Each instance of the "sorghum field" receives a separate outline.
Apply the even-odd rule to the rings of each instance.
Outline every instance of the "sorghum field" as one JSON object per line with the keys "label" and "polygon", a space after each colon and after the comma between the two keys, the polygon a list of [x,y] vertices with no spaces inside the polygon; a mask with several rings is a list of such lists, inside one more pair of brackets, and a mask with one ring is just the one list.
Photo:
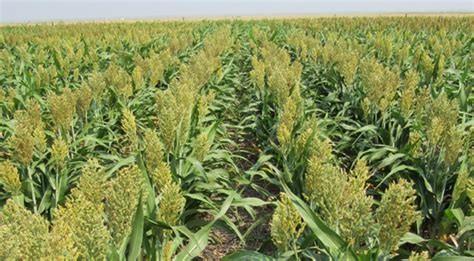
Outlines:
{"label": "sorghum field", "polygon": [[421,260],[472,260],[474,253],[474,90],[474,16],[432,17],[337,18],[53,24],[0,26],[0,260],[192,260],[377,260],[398,259]]}

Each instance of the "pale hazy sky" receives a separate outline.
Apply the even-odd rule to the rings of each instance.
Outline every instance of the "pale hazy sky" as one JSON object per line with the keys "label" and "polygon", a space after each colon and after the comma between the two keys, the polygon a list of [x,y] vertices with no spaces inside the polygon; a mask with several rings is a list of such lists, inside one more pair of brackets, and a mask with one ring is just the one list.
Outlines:
{"label": "pale hazy sky", "polygon": [[36,22],[43,21],[73,21],[119,19],[141,19],[214,16],[291,15],[317,15],[379,13],[435,12],[474,12],[474,0],[366,0],[362,1],[340,0],[203,0],[140,0],[136,1],[128,0],[7,0],[0,0],[0,23]]}

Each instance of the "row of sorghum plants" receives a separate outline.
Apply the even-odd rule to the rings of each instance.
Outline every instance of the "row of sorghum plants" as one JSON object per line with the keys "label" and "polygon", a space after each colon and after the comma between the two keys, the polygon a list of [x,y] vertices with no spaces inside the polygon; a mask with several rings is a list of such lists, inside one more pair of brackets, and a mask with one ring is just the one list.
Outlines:
{"label": "row of sorghum plants", "polygon": [[[372,123],[384,128],[403,128],[409,131],[409,139],[397,135],[390,140],[405,151],[408,147],[407,160],[414,158],[416,168],[423,168],[424,174],[420,173],[427,187],[411,185],[402,179],[394,183],[385,182],[386,189],[379,199],[380,205],[372,215],[376,200],[370,194],[374,193],[370,187],[369,179],[379,179],[380,174],[373,174],[358,182],[353,183],[351,177],[356,175],[319,163],[326,160],[322,153],[314,157],[308,156],[309,160],[304,182],[292,187],[293,191],[300,192],[303,187],[303,193],[313,209],[319,212],[322,218],[351,246],[359,252],[364,249],[373,249],[376,245],[382,255],[393,254],[398,247],[398,242],[416,220],[421,221],[415,205],[415,187],[421,199],[420,206],[425,218],[423,224],[427,225],[433,236],[441,220],[446,203],[441,200],[453,184],[454,177],[464,178],[469,185],[465,173],[473,167],[467,167],[469,151],[460,158],[466,141],[466,128],[459,126],[459,106],[455,100],[447,98],[451,90],[447,87],[440,87],[446,82],[444,52],[439,47],[439,43],[429,43],[425,46],[410,50],[402,50],[408,54],[394,53],[400,57],[393,57],[394,50],[388,42],[399,37],[394,35],[390,41],[378,35],[373,45],[369,42],[362,44],[343,39],[330,31],[324,42],[316,37],[306,36],[304,30],[297,30],[289,35],[284,44],[289,44],[295,64],[299,61],[308,67],[316,65],[329,74],[335,71],[337,92],[349,103],[354,103],[360,114],[351,116],[365,123]],[[295,106],[301,98],[292,98],[291,117],[287,117],[289,110],[282,114],[277,129],[280,135],[276,136],[279,144],[283,145],[287,143],[282,137],[281,130],[287,130],[286,126],[297,126],[293,133],[297,140],[305,140],[312,137],[308,147],[325,148],[320,142],[314,141],[314,129],[302,127],[301,132],[297,131],[305,115]],[[282,244],[280,251],[285,252],[292,248],[302,232],[294,227],[281,228],[282,216],[274,217],[276,223],[274,239],[276,245]],[[264,74],[264,65],[254,58],[252,77],[257,86],[271,86]],[[291,156],[281,159],[286,168],[290,170],[290,176],[303,175],[291,160]],[[297,224],[301,221],[297,212],[286,218],[288,224]],[[395,115],[401,115],[405,118],[396,123],[401,127],[386,124]],[[305,146],[294,145],[300,156],[305,153]],[[298,178],[289,179],[283,174],[284,181],[295,182]],[[398,198],[396,205],[388,206],[382,205],[393,203],[396,194]],[[336,193],[332,184],[336,184],[342,190]],[[405,220],[394,218],[398,215],[409,217]],[[469,186],[463,186],[463,192],[469,193]],[[360,159],[355,166],[354,173],[361,164]],[[414,182],[421,182],[417,177],[410,177]],[[373,57],[372,48],[378,49]],[[289,55],[288,60],[279,64],[289,64]],[[266,38],[258,34],[258,40]],[[430,52],[434,52],[434,58],[430,58]],[[341,213],[347,210],[347,218]],[[451,47],[446,53],[453,54]],[[286,228],[286,233],[277,230]],[[456,188],[456,199],[460,191]],[[283,124],[291,118],[291,123]],[[347,204],[343,208],[337,204]],[[313,180],[318,175],[321,179]],[[331,133],[320,133],[324,136]],[[458,40],[458,48],[462,45]],[[439,162],[433,166],[433,161]],[[468,206],[467,214],[471,211]],[[439,110],[443,115],[435,112]],[[454,58],[451,62],[457,62]]]}
{"label": "row of sorghum plants", "polygon": [[[84,59],[89,55],[105,54],[110,51],[99,51],[114,39],[109,38],[89,49],[82,45],[73,49],[74,38],[62,45],[67,51],[49,49],[59,39],[58,35],[46,42],[40,41],[41,53],[32,53],[31,47],[20,48],[21,60],[30,61],[27,68],[18,68],[2,76],[2,84],[12,85],[25,84],[25,88],[9,88],[7,98],[2,88],[2,116],[10,119],[3,148],[11,159],[1,162],[0,181],[7,196],[11,196],[1,213],[1,241],[9,242],[0,254],[1,258],[40,259],[102,259],[126,255],[130,250],[130,238],[137,219],[138,207],[150,220],[171,226],[178,225],[186,202],[178,180],[174,181],[153,121],[141,119],[153,128],[143,128],[131,109],[134,99],[143,100],[143,96],[166,78],[164,74],[173,64],[179,63],[179,58],[194,41],[189,26],[183,34],[177,34],[173,26],[158,38],[161,43],[150,38],[135,40],[131,37],[126,40],[138,44],[151,41],[145,53],[136,52],[131,64],[126,64],[118,54],[130,47],[117,45],[117,54],[112,52],[112,58],[95,56]],[[111,173],[95,159],[77,165],[72,162],[107,154],[137,158],[129,165]],[[113,145],[102,148],[86,137],[94,137],[102,144],[112,142],[101,134],[101,119],[105,119],[105,109],[118,112],[115,117],[119,128],[114,131],[117,138]],[[168,244],[167,251],[161,252],[162,258],[169,259],[172,252],[169,242],[171,233],[164,228],[157,233],[161,245]],[[17,77],[24,74],[29,78],[29,70],[34,70],[36,65],[40,75],[28,82],[19,82]],[[137,164],[139,158],[145,159],[147,172]],[[8,59],[18,59],[14,53],[1,52],[11,55]],[[113,98],[117,93],[118,104]],[[72,70],[75,77],[69,77]],[[96,134],[89,133],[92,128]]]}
{"label": "row of sorghum plants", "polygon": [[[216,259],[223,257],[207,256],[215,249],[251,248],[260,252],[240,251],[236,257],[265,259],[264,253],[282,259],[356,259],[369,260],[393,258],[415,260],[472,254],[473,172],[474,145],[472,111],[472,17],[359,17],[355,18],[333,18],[239,21],[92,23],[2,27],[0,37],[0,217],[1,259],[130,259],[185,260],[197,257]],[[239,244],[229,247],[221,242]]]}

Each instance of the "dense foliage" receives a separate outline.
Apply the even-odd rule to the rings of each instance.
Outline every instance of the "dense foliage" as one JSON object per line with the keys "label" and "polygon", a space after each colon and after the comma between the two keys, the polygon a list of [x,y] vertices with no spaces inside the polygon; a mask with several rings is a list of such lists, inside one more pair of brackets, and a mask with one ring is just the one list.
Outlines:
{"label": "dense foliage", "polygon": [[416,260],[469,259],[474,256],[474,110],[474,18],[470,16],[451,17],[400,17],[289,19],[285,20],[99,23],[1,26],[0,39],[0,259],[113,259],[189,260],[195,258],[218,259],[206,250],[220,239],[218,231],[237,237],[238,247],[223,252],[226,260],[316,259],[369,260],[394,258]]}

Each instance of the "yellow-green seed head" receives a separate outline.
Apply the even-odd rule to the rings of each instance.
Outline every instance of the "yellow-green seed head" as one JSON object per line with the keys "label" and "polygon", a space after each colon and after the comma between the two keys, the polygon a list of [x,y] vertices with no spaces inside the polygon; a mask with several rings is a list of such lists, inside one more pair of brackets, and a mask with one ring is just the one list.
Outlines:
{"label": "yellow-green seed head", "polygon": [[163,155],[164,151],[163,145],[160,140],[155,131],[151,129],[146,129],[144,133],[144,140],[145,149],[144,153],[146,168],[147,166],[148,173],[152,173],[158,166],[163,159]]}
{"label": "yellow-green seed head", "polygon": [[162,260],[165,261],[171,261],[173,256],[173,243],[172,241],[168,241],[163,247],[162,252]]}
{"label": "yellow-green seed head", "polygon": [[136,122],[134,114],[130,110],[126,108],[122,110],[122,118],[121,122],[122,128],[125,134],[125,140],[127,141],[128,145],[128,149],[131,151],[135,151],[138,145],[138,140]]}
{"label": "yellow-green seed head", "polygon": [[133,70],[132,77],[133,81],[135,89],[135,90],[139,90],[143,88],[144,88],[145,85],[144,72],[142,68],[143,67],[138,66]]}
{"label": "yellow-green seed head", "polygon": [[7,108],[11,111],[14,110],[15,105],[16,91],[14,88],[9,88],[7,92],[7,95],[5,100]]}
{"label": "yellow-green seed head", "polygon": [[464,167],[458,172],[458,173],[455,184],[452,197],[453,197],[453,202],[456,202],[461,197],[462,193],[466,192],[468,188],[469,184],[469,177],[468,168]]}
{"label": "yellow-green seed head", "polygon": [[417,88],[419,84],[420,78],[417,72],[413,70],[409,72],[408,72],[403,81],[403,88],[400,100],[400,109],[402,114],[406,117],[410,114],[411,111],[413,106],[413,102],[415,98],[415,91]]}
{"label": "yellow-green seed head", "polygon": [[0,259],[5,260],[37,260],[44,259],[50,256],[49,253],[50,248],[49,239],[49,233],[48,222],[38,214],[34,214],[23,207],[18,205],[9,199],[0,211],[0,242],[2,242],[2,247],[0,247]]}
{"label": "yellow-green seed head", "polygon": [[419,157],[422,153],[422,139],[421,134],[417,131],[411,131],[409,135],[409,143],[411,147],[411,150],[410,150],[413,157]]}
{"label": "yellow-green seed head", "polygon": [[96,101],[100,100],[106,88],[106,80],[102,73],[96,71],[95,70],[87,81],[87,84],[91,91],[92,95],[95,99]]}
{"label": "yellow-green seed head", "polygon": [[444,157],[446,165],[453,165],[458,159],[459,154],[462,148],[465,143],[465,141],[462,130],[458,129],[456,126],[452,126],[446,134],[445,147],[445,153]]}
{"label": "yellow-green seed head", "polygon": [[431,260],[428,252],[426,251],[424,251],[419,253],[415,252],[412,252],[409,257],[408,260],[409,261],[427,261]]}
{"label": "yellow-green seed head", "polygon": [[399,70],[396,66],[392,68],[385,67],[374,59],[370,59],[361,63],[360,73],[363,84],[364,91],[366,92],[367,97],[371,104],[375,104],[379,109],[380,111],[384,112],[390,105],[396,94],[400,81],[399,74]]}
{"label": "yellow-green seed head", "polygon": [[427,136],[428,140],[432,146],[437,146],[439,142],[440,142],[443,135],[444,129],[445,128],[443,124],[442,119],[438,117],[434,117],[431,121],[431,123],[428,130],[427,131]]}
{"label": "yellow-green seed head", "polygon": [[[372,206],[374,202],[373,198],[366,195],[366,182],[369,177],[369,171],[364,160],[358,161],[350,174],[346,173],[341,169],[327,162],[322,161],[320,157],[314,155],[309,161],[305,181],[304,195],[315,209],[319,211],[323,219],[332,228],[338,231],[341,235],[351,246],[357,250],[365,246],[369,239],[373,223]],[[339,184],[336,187],[332,184]]]}
{"label": "yellow-green seed head", "polygon": [[62,139],[55,139],[51,148],[51,157],[56,164],[60,166],[64,166],[66,158],[68,157],[69,149],[67,143]]}
{"label": "yellow-green seed head", "polygon": [[298,119],[301,117],[303,108],[303,100],[300,94],[299,90],[299,86],[295,86],[293,92],[287,100],[285,104],[283,105],[282,112],[279,124],[277,131],[277,138],[281,146],[282,147],[286,147],[291,141],[294,127],[297,123]]}
{"label": "yellow-green seed head", "polygon": [[77,101],[77,110],[79,115],[83,116],[86,114],[90,107],[92,100],[93,97],[92,90],[87,84],[85,84],[80,88],[75,90],[75,93]]}
{"label": "yellow-green seed head", "polygon": [[340,72],[344,79],[345,84],[348,86],[352,85],[356,76],[356,71],[358,66],[359,60],[360,59],[357,53],[350,53],[342,52],[339,54],[342,54],[339,63],[338,67],[340,67]]}
{"label": "yellow-green seed head", "polygon": [[99,164],[99,162],[95,159],[89,159],[86,164],[82,168],[78,186],[71,191],[72,197],[77,197],[81,195],[86,199],[96,204],[101,203],[106,196],[104,192],[106,182],[105,178],[106,178],[105,168]]}
{"label": "yellow-green seed head", "polygon": [[390,184],[388,188],[383,195],[379,206],[375,215],[377,222],[380,227],[377,235],[381,249],[387,254],[395,252],[398,248],[399,241],[405,233],[409,231],[411,226],[419,217],[419,213],[416,209],[416,191],[412,188],[412,184],[404,179],[400,179],[398,182]]}
{"label": "yellow-green seed head", "polygon": [[74,115],[76,106],[76,95],[68,88],[66,88],[61,95],[51,94],[48,97],[48,104],[51,115],[56,128],[58,129],[62,128],[67,130],[70,126],[73,120]]}
{"label": "yellow-green seed head", "polygon": [[362,100],[361,105],[365,118],[368,118],[368,116],[370,112],[370,102],[369,98],[366,97]]}
{"label": "yellow-green seed head", "polygon": [[286,194],[282,193],[280,195],[280,199],[277,204],[277,208],[273,214],[271,224],[271,235],[273,243],[275,244],[280,252],[283,253],[290,249],[293,243],[300,237],[304,230],[306,224],[302,219],[298,212],[296,208]]}
{"label": "yellow-green seed head", "polygon": [[[80,259],[105,259],[111,238],[111,236],[105,224],[104,215],[104,207],[102,203],[95,203],[86,199],[83,195],[76,195],[76,197],[68,199],[66,205],[56,210],[52,233],[58,241],[54,242],[58,245],[59,250],[57,254],[69,259],[71,254],[75,255]],[[72,241],[72,246],[68,243]]]}
{"label": "yellow-green seed head", "polygon": [[34,145],[37,150],[41,152],[43,152],[45,151],[47,146],[46,141],[46,136],[44,130],[43,124],[40,124],[42,125],[34,129],[33,133]]}
{"label": "yellow-green seed head", "polygon": [[80,178],[78,186],[72,190],[65,205],[54,210],[53,215],[53,226],[51,232],[52,251],[55,258],[68,259],[74,259],[81,258],[88,259],[95,258],[104,259],[108,249],[111,236],[106,226],[103,201],[106,195],[105,188],[105,169],[94,159],[90,159],[82,169],[82,174]]}
{"label": "yellow-green seed head", "polygon": [[211,146],[210,142],[209,142],[207,133],[203,132],[197,136],[195,141],[194,143],[193,154],[196,159],[202,162],[210,150]]}
{"label": "yellow-green seed head", "polygon": [[131,231],[131,226],[138,203],[140,193],[142,193],[142,198],[146,198],[144,187],[146,186],[140,170],[136,164],[122,169],[118,172],[117,176],[108,182],[106,189],[105,212],[108,218],[107,226],[112,236],[114,244],[119,247]]}
{"label": "yellow-green seed head", "polygon": [[5,190],[6,191],[14,195],[21,193],[21,185],[20,176],[18,170],[13,164],[12,162],[7,160],[7,161],[0,162],[0,184],[2,184]]}
{"label": "yellow-green seed head", "polygon": [[31,124],[31,127],[34,128],[41,126],[42,126],[42,115],[41,117],[42,111],[40,105],[36,100],[30,99],[29,99],[26,104],[26,112],[28,116],[28,123]]}
{"label": "yellow-green seed head", "polygon": [[214,101],[215,97],[215,92],[211,91],[206,94],[207,95],[201,96],[200,95],[198,107],[199,117],[200,120],[204,119],[204,118],[209,112],[209,105]]}
{"label": "yellow-green seed head", "polygon": [[13,154],[16,159],[26,167],[32,160],[35,141],[32,135],[30,127],[28,127],[22,124],[18,124],[15,128],[15,132],[13,136],[9,139],[8,143],[13,150]]}
{"label": "yellow-green seed head", "polygon": [[250,76],[253,81],[257,87],[261,90],[263,90],[265,86],[265,65],[264,63],[259,61],[256,57],[252,57],[252,59],[251,64],[252,62],[253,69],[250,73]]}
{"label": "yellow-green seed head", "polygon": [[158,193],[162,193],[164,188],[168,185],[173,182],[172,173],[170,168],[169,165],[162,161],[158,161],[160,162],[157,162],[157,165],[152,174],[152,178],[157,189]]}
{"label": "yellow-green seed head", "polygon": [[158,220],[171,226],[177,225],[180,217],[183,211],[186,201],[179,185],[179,184],[173,182],[166,184],[163,188],[161,193],[161,197],[160,201],[158,205],[159,211],[157,218]]}

